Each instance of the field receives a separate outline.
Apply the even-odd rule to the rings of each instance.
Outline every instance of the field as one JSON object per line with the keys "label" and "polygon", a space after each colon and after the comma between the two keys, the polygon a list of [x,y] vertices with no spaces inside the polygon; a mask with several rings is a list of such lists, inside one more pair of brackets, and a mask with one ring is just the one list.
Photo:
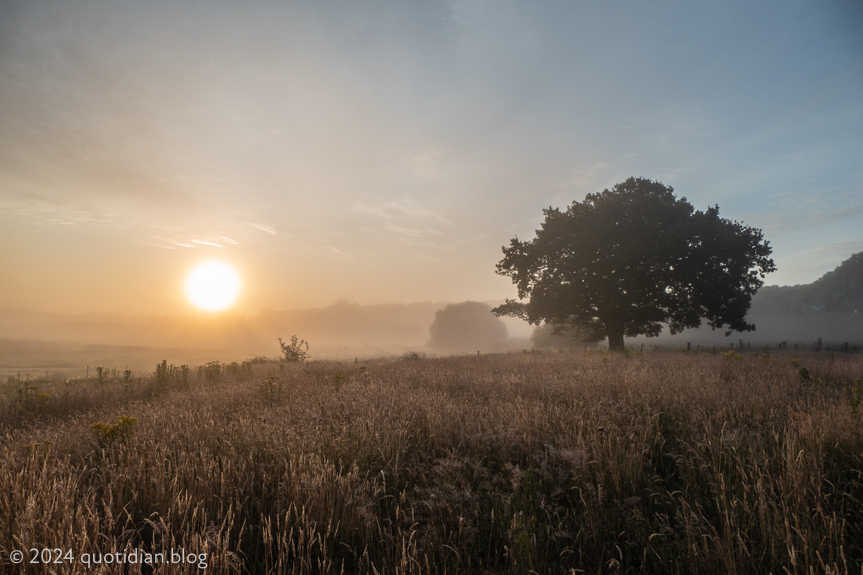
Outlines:
{"label": "field", "polygon": [[[64,382],[4,382],[0,399],[0,557],[8,573],[366,573],[370,574],[771,573],[863,573],[863,354],[773,351],[737,354],[684,352],[524,354],[293,364],[266,362],[184,369],[165,366],[146,378],[121,375]],[[9,563],[13,550],[24,551],[24,564]]]}

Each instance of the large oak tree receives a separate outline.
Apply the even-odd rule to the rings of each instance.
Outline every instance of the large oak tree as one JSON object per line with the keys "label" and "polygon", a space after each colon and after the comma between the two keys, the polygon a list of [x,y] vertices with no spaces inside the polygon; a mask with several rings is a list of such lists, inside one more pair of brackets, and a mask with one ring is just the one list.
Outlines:
{"label": "large oak tree", "polygon": [[745,320],[752,296],[762,284],[765,274],[775,270],[769,245],[761,231],[720,217],[718,205],[697,212],[685,198],[676,198],[671,187],[643,178],[630,178],[609,190],[587,195],[582,202],[574,202],[564,211],[553,208],[544,210],[545,220],[531,241],[512,240],[497,268],[497,273],[512,278],[521,301],[511,300],[493,310],[495,314],[521,317],[534,325],[544,321],[560,327],[583,329],[594,342],[608,337],[610,349],[623,349],[625,336],[657,336],[665,323],[672,333],[700,325],[703,317],[713,329],[726,327],[726,333],[754,330]]}

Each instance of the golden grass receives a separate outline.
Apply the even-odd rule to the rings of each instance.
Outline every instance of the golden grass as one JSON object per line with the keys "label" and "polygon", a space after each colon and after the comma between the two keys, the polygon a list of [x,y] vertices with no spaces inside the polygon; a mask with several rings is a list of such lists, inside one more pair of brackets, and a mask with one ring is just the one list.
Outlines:
{"label": "golden grass", "polygon": [[[81,554],[180,550],[205,555],[208,573],[777,573],[863,573],[863,407],[853,403],[853,381],[863,376],[861,355],[795,354],[743,355],[731,361],[721,355],[660,352],[640,354],[521,354],[406,361],[375,361],[362,365],[315,362],[299,365],[259,364],[211,382],[201,372],[133,381],[39,382],[24,390],[9,381],[1,395],[0,558],[6,562],[12,549],[57,548]],[[105,565],[89,570],[77,562],[20,567],[22,573],[199,573],[198,565]],[[124,421],[120,416],[138,420],[110,434],[93,429],[95,423]],[[804,382],[800,367],[812,376]]]}

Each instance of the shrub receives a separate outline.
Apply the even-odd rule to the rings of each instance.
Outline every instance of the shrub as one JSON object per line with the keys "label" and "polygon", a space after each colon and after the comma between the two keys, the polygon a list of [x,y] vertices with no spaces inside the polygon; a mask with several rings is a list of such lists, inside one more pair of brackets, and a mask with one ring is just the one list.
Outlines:
{"label": "shrub", "polygon": [[284,361],[289,362],[303,362],[310,358],[308,353],[309,345],[306,340],[299,340],[298,335],[292,335],[290,344],[285,343],[281,338],[278,339],[282,352],[284,355]]}
{"label": "shrub", "polygon": [[118,439],[125,438],[130,432],[137,422],[137,418],[125,416],[119,416],[117,425],[109,425],[101,422],[95,423],[89,427],[95,436],[100,446],[106,446]]}

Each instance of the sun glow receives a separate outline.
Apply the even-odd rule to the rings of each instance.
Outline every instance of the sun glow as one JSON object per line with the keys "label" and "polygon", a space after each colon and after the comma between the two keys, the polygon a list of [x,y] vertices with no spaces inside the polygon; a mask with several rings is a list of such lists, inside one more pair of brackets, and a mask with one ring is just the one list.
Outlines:
{"label": "sun glow", "polygon": [[185,285],[185,293],[190,302],[200,309],[211,312],[221,311],[231,306],[236,300],[240,291],[240,281],[236,271],[230,266],[220,261],[208,261],[198,265],[188,275]]}

